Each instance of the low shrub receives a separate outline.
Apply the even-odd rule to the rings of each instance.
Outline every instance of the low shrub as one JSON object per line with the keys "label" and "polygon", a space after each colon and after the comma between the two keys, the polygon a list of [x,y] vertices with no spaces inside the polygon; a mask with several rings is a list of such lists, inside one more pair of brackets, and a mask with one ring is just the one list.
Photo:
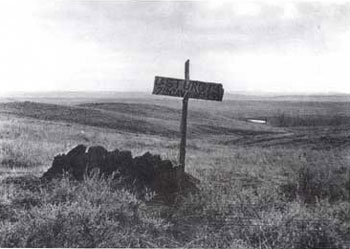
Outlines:
{"label": "low shrub", "polygon": [[39,160],[35,160],[32,156],[33,152],[30,145],[17,144],[14,142],[12,143],[4,143],[0,144],[0,165],[6,167],[13,169],[11,168],[31,168],[36,166],[40,164]]}
{"label": "low shrub", "polygon": [[321,153],[317,153],[318,156],[314,155],[311,159],[306,157],[304,163],[299,164],[298,168],[290,169],[289,170],[287,181],[281,185],[281,189],[290,201],[299,199],[305,203],[314,203],[318,200],[327,199],[331,202],[344,201],[350,201],[350,169],[346,162],[341,159],[345,157],[339,156],[337,159],[328,157],[336,157],[337,155],[332,155],[328,154],[324,157]]}
{"label": "low shrub", "polygon": [[[326,248],[343,249],[348,248],[350,219],[350,203],[343,200],[317,199],[309,204],[300,201],[299,197],[288,201],[285,194],[276,182],[263,180],[254,172],[243,174],[238,178],[233,174],[227,174],[223,170],[216,172],[201,172],[202,180],[200,186],[200,191],[179,199],[175,205],[167,206],[152,199],[152,192],[146,202],[139,200],[128,191],[116,188],[116,184],[109,178],[99,178],[97,171],[86,177],[83,182],[75,181],[66,176],[46,184],[27,184],[25,179],[21,181],[9,180],[0,185],[1,200],[0,205],[0,247],[143,247],[224,248],[286,248]],[[299,179],[300,175],[295,173],[289,180]],[[213,178],[226,180],[214,182]],[[303,167],[298,167],[296,172]]]}
{"label": "low shrub", "polygon": [[271,183],[261,183],[258,188],[243,186],[238,181],[230,185],[222,185],[204,181],[202,185],[202,191],[198,194],[187,197],[180,206],[176,207],[172,217],[167,218],[173,225],[171,229],[176,239],[182,241],[183,245],[190,247],[230,248],[235,247],[239,248],[239,244],[249,248],[347,248],[349,237],[349,218],[350,204],[343,203],[332,203],[327,200],[319,201],[310,206],[296,200],[288,202],[279,188]]}
{"label": "low shrub", "polygon": [[[16,207],[16,221],[4,220],[0,229],[0,247],[7,247],[161,247],[166,243],[171,245],[171,241],[166,234],[169,225],[160,218],[140,215],[139,208],[142,203],[126,190],[112,190],[111,181],[94,176],[86,177],[84,182],[80,184],[65,178],[56,181],[54,185],[43,187],[38,195],[39,202],[29,206],[16,203],[17,193],[13,197],[13,207]],[[27,196],[33,197],[27,193]]]}

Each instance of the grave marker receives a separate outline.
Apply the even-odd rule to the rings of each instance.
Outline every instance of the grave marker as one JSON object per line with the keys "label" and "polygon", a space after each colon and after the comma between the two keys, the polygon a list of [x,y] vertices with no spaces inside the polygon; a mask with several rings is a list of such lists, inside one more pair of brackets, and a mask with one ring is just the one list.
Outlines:
{"label": "grave marker", "polygon": [[189,69],[189,60],[187,60],[185,64],[185,79],[180,79],[165,77],[157,76],[155,77],[154,86],[152,94],[158,95],[162,95],[178,97],[183,97],[182,115],[181,122],[180,130],[181,134],[180,151],[179,158],[179,164],[183,172],[185,171],[186,142],[187,120],[187,116],[188,104],[189,98],[201,99],[206,100],[222,101],[224,90],[222,84],[215,83],[209,82],[205,82],[190,80]]}

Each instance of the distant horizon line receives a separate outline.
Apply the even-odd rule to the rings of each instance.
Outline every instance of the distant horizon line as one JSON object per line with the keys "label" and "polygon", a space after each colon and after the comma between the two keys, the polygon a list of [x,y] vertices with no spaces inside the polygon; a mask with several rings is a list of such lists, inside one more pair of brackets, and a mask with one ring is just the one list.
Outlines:
{"label": "distant horizon line", "polygon": [[[231,91],[225,90],[225,94],[234,95],[244,95],[267,96],[346,96],[350,96],[350,93],[344,92],[338,92],[334,91],[322,92],[280,92],[258,91]],[[152,94],[150,90],[138,91],[129,91],[107,90],[46,90],[42,91],[10,91],[0,94],[0,96],[5,97],[8,95],[20,95],[43,94],[76,93],[93,93],[126,94]]]}

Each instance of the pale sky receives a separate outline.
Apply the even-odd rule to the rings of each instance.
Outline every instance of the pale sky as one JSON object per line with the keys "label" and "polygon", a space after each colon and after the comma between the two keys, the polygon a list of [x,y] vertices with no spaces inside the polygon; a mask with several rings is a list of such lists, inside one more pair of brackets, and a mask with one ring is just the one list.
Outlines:
{"label": "pale sky", "polygon": [[184,61],[191,59],[190,79],[222,83],[227,92],[244,91],[253,91],[291,93],[295,92],[318,93],[337,92],[350,93],[350,2],[332,1],[313,2],[291,1],[232,1],[228,2],[208,1],[76,1],[67,1],[32,0],[15,1],[0,0],[0,95],[13,91],[95,91],[151,91],[155,75],[183,78],[184,74]]}

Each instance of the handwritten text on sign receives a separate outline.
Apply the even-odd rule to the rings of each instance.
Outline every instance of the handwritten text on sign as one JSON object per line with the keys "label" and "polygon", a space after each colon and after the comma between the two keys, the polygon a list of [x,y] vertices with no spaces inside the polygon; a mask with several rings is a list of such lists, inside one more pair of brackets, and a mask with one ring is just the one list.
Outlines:
{"label": "handwritten text on sign", "polygon": [[224,90],[222,84],[213,83],[207,82],[195,81],[191,80],[188,85],[185,84],[185,80],[181,79],[162,77],[156,76],[154,84],[153,94],[160,95],[165,95],[179,97],[183,97],[187,91],[189,98],[202,99],[209,100],[222,101]]}

